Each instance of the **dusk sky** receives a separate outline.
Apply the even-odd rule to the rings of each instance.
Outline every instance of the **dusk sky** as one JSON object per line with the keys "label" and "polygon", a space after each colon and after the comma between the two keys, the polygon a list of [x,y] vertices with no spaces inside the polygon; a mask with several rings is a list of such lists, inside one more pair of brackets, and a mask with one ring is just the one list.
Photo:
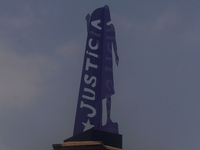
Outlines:
{"label": "dusk sky", "polygon": [[119,59],[119,66],[114,65],[114,75],[115,93],[112,97],[112,110],[111,119],[119,124],[119,133],[123,135],[123,150],[200,150],[200,144],[200,21],[200,0],[168,0],[164,1],[154,0],[51,0],[1,0],[0,5],[0,127],[0,150],[52,150],[52,144],[59,143],[72,136],[74,124],[82,69],[87,33],[85,16],[92,13],[95,9],[106,5],[110,6],[111,20],[115,27]]}

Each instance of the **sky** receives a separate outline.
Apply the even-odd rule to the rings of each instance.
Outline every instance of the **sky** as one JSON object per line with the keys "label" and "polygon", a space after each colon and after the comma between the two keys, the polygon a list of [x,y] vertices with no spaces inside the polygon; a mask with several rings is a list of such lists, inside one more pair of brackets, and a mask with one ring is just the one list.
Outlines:
{"label": "sky", "polygon": [[115,93],[112,97],[112,120],[119,123],[119,133],[123,135],[123,149],[128,150],[187,150],[191,149],[196,150],[200,148],[200,117],[200,49],[200,1],[194,0],[179,1],[175,0],[162,1],[154,0],[104,0],[99,1],[87,0],[17,0],[1,0],[0,5],[0,118],[0,150],[17,150],[22,149],[37,150],[52,150],[52,144],[59,143],[72,136],[82,68],[87,35],[85,15],[92,13],[95,9],[106,5],[110,6],[111,20],[115,27],[119,59],[119,66],[114,65],[114,75]]}

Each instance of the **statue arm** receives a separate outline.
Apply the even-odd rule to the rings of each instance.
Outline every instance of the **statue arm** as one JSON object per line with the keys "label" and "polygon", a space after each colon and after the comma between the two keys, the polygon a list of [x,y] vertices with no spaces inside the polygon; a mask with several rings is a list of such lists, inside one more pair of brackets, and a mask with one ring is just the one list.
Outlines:
{"label": "statue arm", "polygon": [[115,55],[115,61],[118,67],[119,61],[119,57],[117,51],[117,47],[116,40],[114,40],[113,43],[113,47]]}
{"label": "statue arm", "polygon": [[87,33],[89,30],[89,24],[90,18],[90,14],[87,14],[86,18],[85,18],[87,22]]}
{"label": "statue arm", "polygon": [[114,39],[112,43],[113,43],[113,47],[115,55],[115,61],[118,67],[119,62],[119,59],[117,51],[117,45],[115,37],[115,30],[113,24],[112,26],[114,34]]}

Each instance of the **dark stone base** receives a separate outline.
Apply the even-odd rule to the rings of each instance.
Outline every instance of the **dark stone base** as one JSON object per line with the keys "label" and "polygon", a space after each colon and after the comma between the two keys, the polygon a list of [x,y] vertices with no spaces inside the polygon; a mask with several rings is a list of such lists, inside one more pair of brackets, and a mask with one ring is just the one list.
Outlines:
{"label": "dark stone base", "polygon": [[86,131],[77,135],[72,137],[65,140],[64,141],[64,142],[81,141],[101,141],[106,145],[118,148],[122,148],[122,135],[108,132],[92,129],[90,129]]}

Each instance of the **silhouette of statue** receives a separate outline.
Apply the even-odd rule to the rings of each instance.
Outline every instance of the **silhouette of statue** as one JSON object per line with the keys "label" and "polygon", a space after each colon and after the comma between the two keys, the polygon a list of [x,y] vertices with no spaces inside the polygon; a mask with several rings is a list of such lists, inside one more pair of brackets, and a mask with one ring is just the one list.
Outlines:
{"label": "silhouette of statue", "polygon": [[[105,126],[101,128],[105,129],[103,130],[109,130],[107,131],[113,130],[113,126],[116,126],[118,131],[118,127],[117,123],[113,123],[110,116],[111,112],[111,96],[115,93],[114,90],[113,71],[113,63],[112,50],[114,50],[115,58],[115,62],[118,67],[119,61],[119,59],[117,51],[117,46],[115,36],[115,29],[113,24],[110,24],[111,19],[110,16],[109,8],[106,4],[106,6],[104,6],[105,14],[104,26],[105,34],[105,45],[103,53],[103,62],[102,69],[103,67],[102,80],[102,87],[105,87],[103,88],[102,89],[102,100],[106,98],[107,122]],[[88,14],[86,17],[88,30],[89,27],[90,19],[90,15]],[[103,28],[103,24],[99,22],[99,26]],[[92,13],[95,14],[95,13],[96,12]]]}
{"label": "silhouette of statue", "polygon": [[[114,25],[110,23],[111,20],[110,15],[109,8],[106,4],[106,6],[96,9],[91,15],[91,17],[89,13],[86,17],[87,25],[87,30],[88,32],[84,59],[82,75],[78,101],[77,107],[77,111],[75,121],[74,131],[74,135],[76,135],[91,128],[110,132],[114,133],[118,133],[118,124],[112,122],[111,117],[111,96],[115,93],[114,89],[113,70],[113,58],[112,53],[115,57],[115,62],[118,67],[119,62],[119,58],[117,52],[117,46],[115,36],[115,30]],[[105,98],[106,101],[107,121],[105,125],[102,124],[102,119],[103,113],[102,102]]]}

